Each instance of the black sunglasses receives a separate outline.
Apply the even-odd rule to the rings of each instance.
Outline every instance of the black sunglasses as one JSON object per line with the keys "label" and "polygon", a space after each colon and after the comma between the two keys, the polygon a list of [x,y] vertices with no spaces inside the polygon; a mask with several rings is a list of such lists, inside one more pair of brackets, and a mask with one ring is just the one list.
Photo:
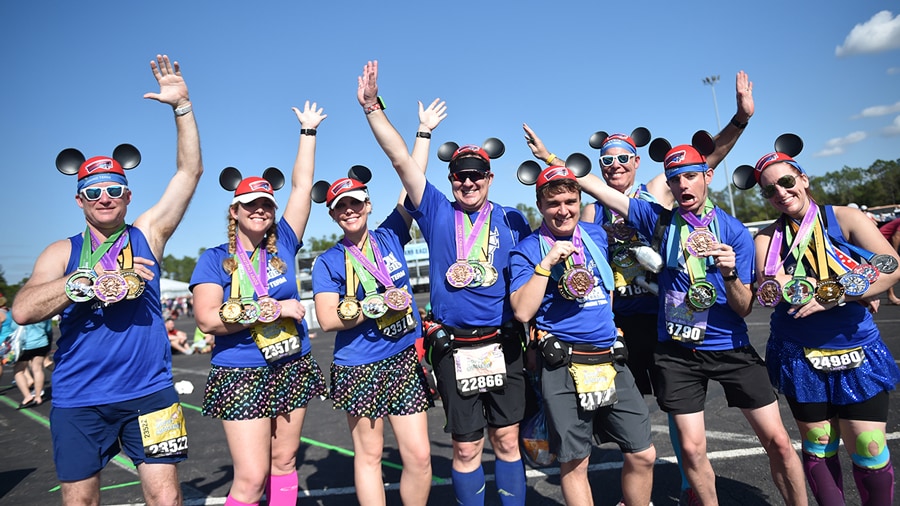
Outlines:
{"label": "black sunglasses", "polygon": [[468,179],[474,183],[486,178],[488,173],[479,171],[462,171],[449,174],[448,179],[449,181],[454,182],[454,181],[462,183],[467,179]]}
{"label": "black sunglasses", "polygon": [[796,176],[788,174],[781,177],[772,185],[761,186],[760,191],[761,196],[766,199],[773,197],[776,193],[776,185],[786,189],[793,188],[796,184]]}

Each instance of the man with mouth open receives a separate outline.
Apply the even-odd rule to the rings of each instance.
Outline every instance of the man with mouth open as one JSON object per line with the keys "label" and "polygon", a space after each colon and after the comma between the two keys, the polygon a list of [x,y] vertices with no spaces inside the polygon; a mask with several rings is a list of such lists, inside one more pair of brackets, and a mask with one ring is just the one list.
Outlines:
{"label": "man with mouth open", "polygon": [[704,505],[717,504],[714,472],[706,454],[704,406],[709,380],[713,379],[723,386],[729,406],[741,409],[766,451],[774,483],[787,504],[806,504],[806,491],[802,466],[781,420],[776,396],[768,379],[764,363],[750,343],[744,317],[750,313],[754,299],[751,290],[754,249],[750,233],[742,223],[711,202],[708,187],[714,175],[705,158],[693,145],[680,145],[668,150],[663,161],[666,179],[677,206],[670,214],[660,205],[629,197],[608,186],[596,176],[587,175],[580,180],[584,190],[605,206],[622,216],[644,236],[649,237],[662,226],[662,254],[665,264],[659,275],[659,296],[658,339],[654,359],[659,371],[657,400],[661,409],[673,416],[681,444],[682,463],[694,495]]}

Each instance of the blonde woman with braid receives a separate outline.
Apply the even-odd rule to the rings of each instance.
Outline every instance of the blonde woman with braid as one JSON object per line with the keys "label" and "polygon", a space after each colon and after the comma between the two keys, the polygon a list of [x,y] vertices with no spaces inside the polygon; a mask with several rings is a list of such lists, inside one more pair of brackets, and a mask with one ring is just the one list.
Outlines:
{"label": "blonde woman with braid", "polygon": [[296,454],[299,446],[302,426],[309,400],[326,392],[324,377],[311,353],[304,308],[299,299],[294,258],[300,246],[311,208],[310,193],[313,181],[316,128],[325,117],[321,109],[307,101],[303,109],[293,108],[301,125],[299,147],[291,178],[290,195],[280,218],[276,220],[277,203],[274,194],[285,182],[279,169],[268,168],[261,177],[242,177],[236,168],[229,167],[222,171],[219,184],[235,194],[228,209],[228,242],[203,252],[191,279],[196,321],[201,331],[217,336],[203,406],[203,415],[222,419],[234,467],[234,480],[225,504],[231,506],[259,503],[264,493],[270,506],[295,505],[297,500]]}

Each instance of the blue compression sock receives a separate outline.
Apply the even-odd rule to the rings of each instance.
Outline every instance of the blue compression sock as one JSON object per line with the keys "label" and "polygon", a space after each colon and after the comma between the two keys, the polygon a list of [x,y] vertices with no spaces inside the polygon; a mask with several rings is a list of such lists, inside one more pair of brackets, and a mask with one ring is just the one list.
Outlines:
{"label": "blue compression sock", "polygon": [[458,505],[463,506],[483,506],[484,502],[485,480],[483,467],[479,466],[475,471],[468,473],[462,473],[452,469],[452,482]]}
{"label": "blue compression sock", "polygon": [[681,461],[682,462],[680,441],[677,428],[675,424],[673,415],[669,414],[668,413],[669,436],[676,458],[678,467],[682,481],[681,486],[681,490],[686,490],[690,487],[683,469]]}
{"label": "blue compression sock", "polygon": [[495,462],[495,475],[496,483],[502,506],[524,506],[526,493],[526,481],[523,461],[521,459],[513,462],[502,461],[498,458]]}

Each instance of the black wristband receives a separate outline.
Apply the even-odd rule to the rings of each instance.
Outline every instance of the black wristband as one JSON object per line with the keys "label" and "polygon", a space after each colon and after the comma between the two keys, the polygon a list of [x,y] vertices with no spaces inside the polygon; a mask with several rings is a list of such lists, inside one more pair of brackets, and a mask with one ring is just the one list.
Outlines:
{"label": "black wristband", "polygon": [[300,134],[303,135],[315,136],[317,132],[318,131],[314,128],[304,129],[303,128],[300,130]]}
{"label": "black wristband", "polygon": [[427,132],[422,132],[420,131],[416,133],[416,137],[418,138],[431,139],[432,136],[431,133]]}
{"label": "black wristband", "polygon": [[735,127],[739,129],[743,129],[748,125],[749,121],[747,122],[741,123],[737,121],[736,116],[733,116],[730,121],[730,124]]}
{"label": "black wristband", "polygon": [[735,270],[732,275],[728,276],[722,276],[723,281],[733,281],[738,279],[739,277],[736,272]]}

